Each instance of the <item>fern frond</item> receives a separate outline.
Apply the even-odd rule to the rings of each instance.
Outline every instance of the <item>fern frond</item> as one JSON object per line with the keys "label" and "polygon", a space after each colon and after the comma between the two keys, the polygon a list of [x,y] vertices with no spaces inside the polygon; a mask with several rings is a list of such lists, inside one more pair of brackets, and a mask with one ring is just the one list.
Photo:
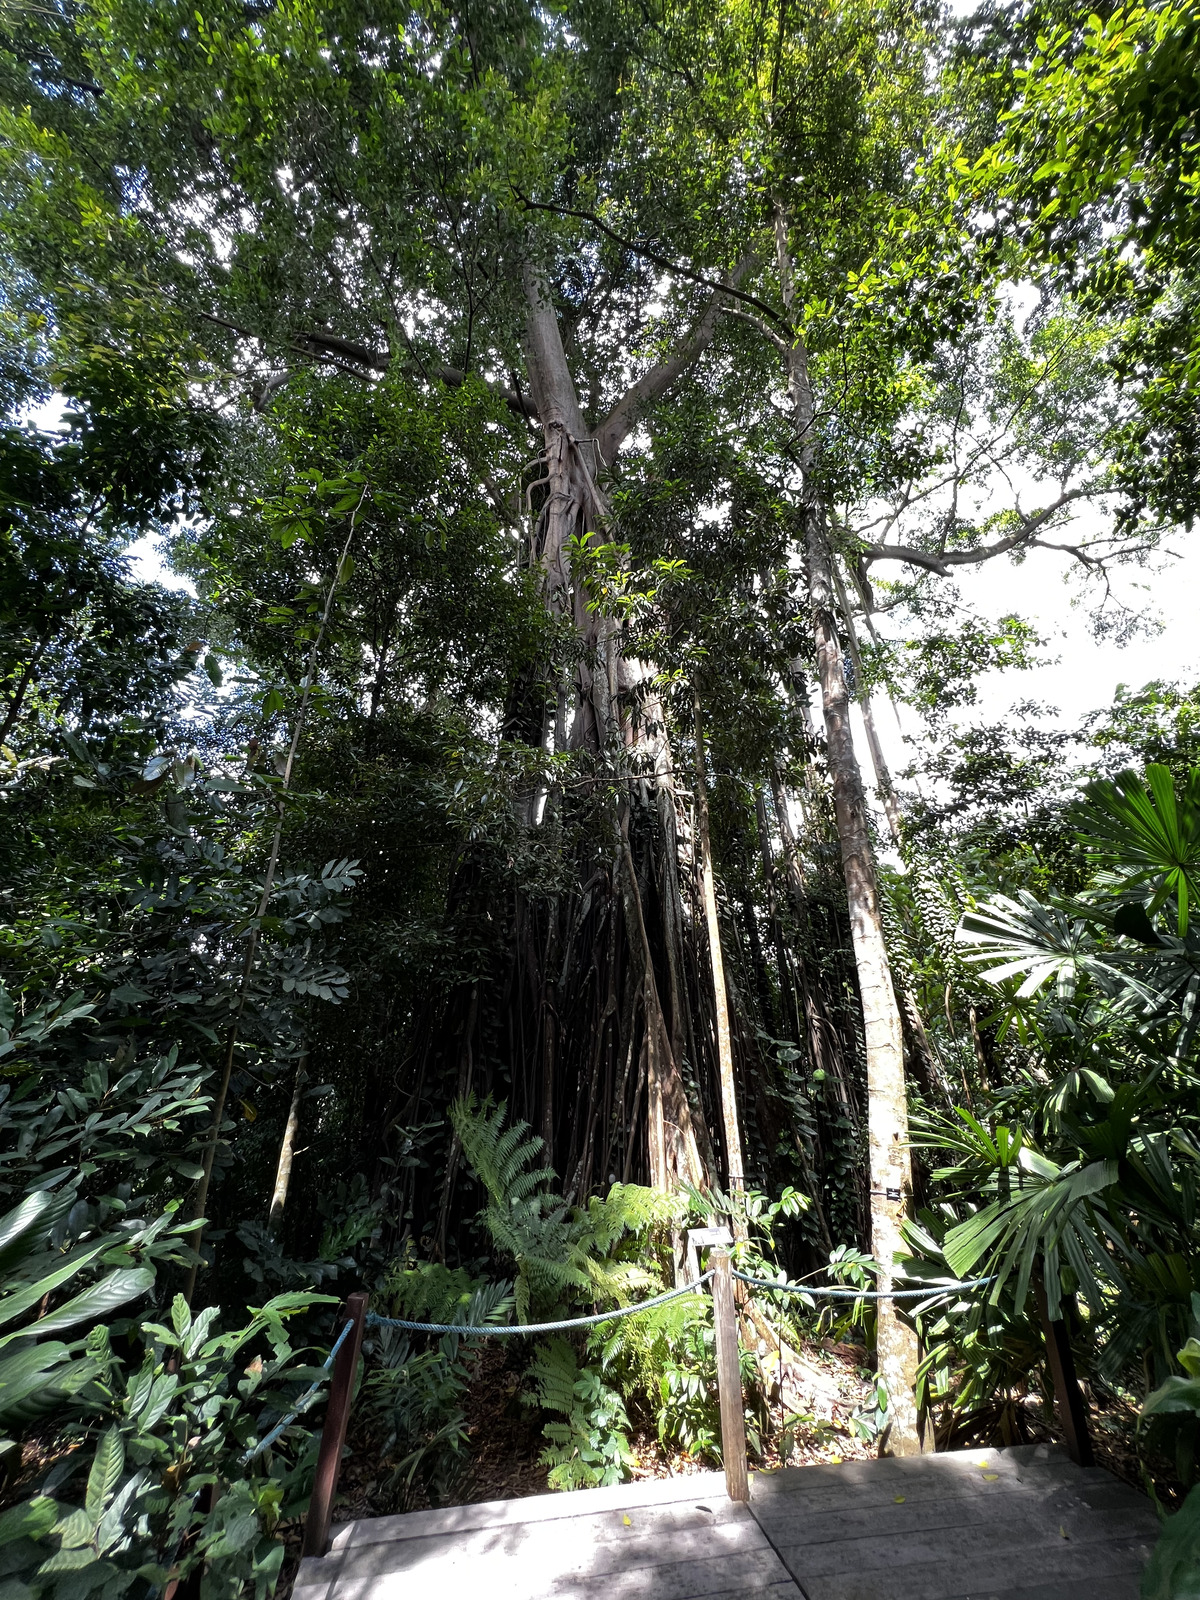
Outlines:
{"label": "fern frond", "polygon": [[660,1275],[635,1262],[617,1262],[599,1261],[581,1251],[576,1255],[576,1263],[583,1273],[597,1303],[614,1302],[622,1307],[628,1305],[637,1297],[644,1298],[663,1291],[663,1283]]}
{"label": "fern frond", "polygon": [[579,1376],[579,1365],[575,1350],[565,1337],[557,1336],[536,1345],[534,1358],[527,1372],[537,1403],[545,1410],[557,1412],[569,1416],[575,1404],[575,1385]]}
{"label": "fern frond", "polygon": [[544,1152],[543,1140],[531,1133],[528,1123],[518,1121],[505,1129],[506,1103],[493,1104],[489,1098],[480,1103],[473,1094],[454,1101],[448,1114],[467,1162],[483,1186],[492,1204],[503,1207],[513,1199],[524,1200],[546,1189],[555,1176],[551,1169],[533,1165]]}
{"label": "fern frond", "polygon": [[596,1250],[606,1255],[627,1235],[644,1233],[652,1227],[668,1225],[682,1220],[682,1211],[687,1203],[680,1196],[662,1193],[640,1185],[614,1183],[605,1198],[593,1197],[588,1201],[586,1212],[587,1228]]}

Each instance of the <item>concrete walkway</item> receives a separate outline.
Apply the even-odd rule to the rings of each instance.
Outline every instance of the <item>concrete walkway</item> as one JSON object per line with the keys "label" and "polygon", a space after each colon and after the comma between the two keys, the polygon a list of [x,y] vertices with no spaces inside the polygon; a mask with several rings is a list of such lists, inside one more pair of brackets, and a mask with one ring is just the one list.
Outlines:
{"label": "concrete walkway", "polygon": [[1042,1446],[802,1468],[752,1475],[750,1506],[731,1504],[717,1473],[360,1521],[337,1528],[329,1555],[300,1564],[293,1600],[728,1600],[747,1595],[759,1600],[1137,1600],[1139,1575],[1157,1535],[1157,1520],[1147,1500],[1103,1471],[1078,1469],[1058,1447]]}

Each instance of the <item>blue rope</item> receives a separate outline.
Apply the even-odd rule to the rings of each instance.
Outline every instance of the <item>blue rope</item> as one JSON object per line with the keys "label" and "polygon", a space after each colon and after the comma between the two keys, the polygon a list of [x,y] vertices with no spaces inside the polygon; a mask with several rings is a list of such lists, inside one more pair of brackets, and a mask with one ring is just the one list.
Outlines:
{"label": "blue rope", "polygon": [[[365,1318],[366,1325],[394,1327],[414,1332],[471,1337],[536,1335],[592,1326],[642,1313],[694,1292],[714,1275],[711,1268],[690,1285],[681,1286],[634,1305],[592,1315],[537,1324],[495,1325],[437,1324],[387,1317],[368,1311]],[[734,1278],[757,1288],[782,1293],[797,1293],[816,1297],[858,1300],[937,1299],[956,1292],[982,1286],[994,1281],[989,1277],[924,1288],[884,1292],[842,1288],[828,1288],[762,1279],[735,1271]],[[353,1324],[347,1320],[322,1368],[322,1376],[315,1380],[283,1419],[261,1440],[241,1457],[241,1465],[247,1465],[271,1446],[314,1400]]]}
{"label": "blue rope", "polygon": [[714,1274],[710,1268],[692,1284],[679,1287],[631,1306],[589,1316],[539,1324],[470,1326],[459,1324],[434,1324],[384,1317],[372,1312],[367,1312],[366,1321],[371,1326],[389,1326],[417,1332],[471,1336],[504,1336],[540,1334],[590,1326],[641,1313],[685,1295],[691,1295]]}
{"label": "blue rope", "polygon": [[863,1300],[934,1299],[963,1290],[975,1288],[994,1281],[992,1276],[943,1285],[931,1285],[927,1288],[889,1291],[868,1291],[849,1288],[833,1288],[761,1279],[734,1271],[733,1276],[738,1280],[756,1287],[783,1293],[800,1293],[816,1297]]}
{"label": "blue rope", "polygon": [[348,1319],[344,1324],[322,1368],[322,1376],[318,1377],[298,1400],[295,1405],[273,1429],[253,1447],[244,1453],[240,1459],[244,1467],[269,1448],[309,1405],[316,1396],[332,1366],[340,1348],[353,1327],[353,1321]]}

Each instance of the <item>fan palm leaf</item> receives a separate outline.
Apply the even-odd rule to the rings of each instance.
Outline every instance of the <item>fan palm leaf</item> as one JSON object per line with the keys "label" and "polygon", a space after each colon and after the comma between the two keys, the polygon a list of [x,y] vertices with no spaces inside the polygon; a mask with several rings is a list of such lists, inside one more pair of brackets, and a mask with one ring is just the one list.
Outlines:
{"label": "fan palm leaf", "polygon": [[1151,889],[1150,912],[1158,912],[1171,897],[1176,901],[1178,936],[1187,934],[1191,907],[1200,897],[1200,768],[1191,769],[1178,795],[1169,768],[1153,763],[1147,766],[1145,780],[1133,771],[1123,771],[1114,780],[1098,779],[1086,788],[1087,799],[1077,814],[1077,833],[1095,866],[1117,871],[1129,886],[1143,885]]}

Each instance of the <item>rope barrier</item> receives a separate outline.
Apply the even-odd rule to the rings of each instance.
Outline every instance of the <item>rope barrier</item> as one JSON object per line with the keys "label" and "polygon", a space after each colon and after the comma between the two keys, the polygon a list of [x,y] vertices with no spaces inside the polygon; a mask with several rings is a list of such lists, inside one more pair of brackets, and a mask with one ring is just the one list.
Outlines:
{"label": "rope barrier", "polygon": [[[407,1331],[468,1337],[500,1337],[544,1334],[591,1326],[636,1315],[694,1293],[714,1275],[711,1268],[693,1282],[630,1306],[588,1316],[536,1324],[497,1325],[434,1324],[387,1317],[368,1311],[365,1319],[366,1325],[396,1327]],[[933,1299],[964,1290],[980,1287],[994,1281],[989,1277],[924,1288],[882,1292],[812,1286],[762,1279],[735,1270],[732,1277],[753,1287],[781,1293],[797,1293],[816,1297],[861,1300]],[[322,1372],[286,1415],[265,1437],[241,1456],[241,1465],[247,1465],[270,1447],[307,1408],[317,1394],[353,1324],[347,1320],[323,1365]]]}
{"label": "rope barrier", "polygon": [[243,1466],[247,1465],[271,1446],[281,1435],[302,1413],[316,1396],[332,1366],[339,1351],[354,1323],[348,1319],[344,1324],[322,1368],[322,1376],[316,1379],[298,1400],[295,1405],[273,1429],[253,1447],[244,1453],[240,1459]]}
{"label": "rope barrier", "polygon": [[765,1280],[734,1271],[732,1276],[740,1281],[760,1288],[783,1293],[797,1293],[826,1298],[863,1300],[932,1299],[963,1290],[975,1288],[994,1281],[992,1277],[988,1277],[940,1285],[931,1285],[926,1288],[889,1291],[868,1291],[850,1288],[834,1288]]}
{"label": "rope barrier", "polygon": [[418,1332],[472,1336],[504,1336],[529,1335],[563,1331],[573,1328],[590,1326],[638,1314],[683,1296],[692,1294],[714,1275],[710,1268],[691,1284],[682,1286],[631,1306],[584,1317],[537,1324],[495,1325],[432,1324],[382,1316],[368,1311],[365,1321],[370,1326],[389,1326]]}

